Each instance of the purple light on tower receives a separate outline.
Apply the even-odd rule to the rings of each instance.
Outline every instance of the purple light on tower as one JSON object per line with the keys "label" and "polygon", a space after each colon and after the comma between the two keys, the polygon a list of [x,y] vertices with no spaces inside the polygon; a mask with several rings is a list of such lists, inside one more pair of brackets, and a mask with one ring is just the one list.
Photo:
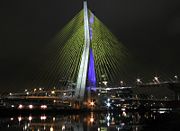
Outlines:
{"label": "purple light on tower", "polygon": [[[96,91],[96,87],[95,89],[96,85],[96,79],[95,66],[93,52],[92,48],[90,48],[89,64],[88,73],[88,78],[89,88],[92,90]],[[90,38],[92,41],[93,33],[92,25],[94,22],[94,16],[91,12],[91,16],[89,21],[90,23],[90,30],[89,28],[90,34]]]}
{"label": "purple light on tower", "polygon": [[91,13],[91,16],[89,21],[91,25],[94,23],[94,15],[95,14]]}
{"label": "purple light on tower", "polygon": [[96,89],[95,90],[96,84],[96,76],[94,62],[94,58],[92,49],[90,49],[90,53],[89,64],[88,75],[88,79],[89,87],[93,90],[95,91]]}
{"label": "purple light on tower", "polygon": [[92,41],[93,34],[91,26],[89,32],[90,30],[90,38]]}

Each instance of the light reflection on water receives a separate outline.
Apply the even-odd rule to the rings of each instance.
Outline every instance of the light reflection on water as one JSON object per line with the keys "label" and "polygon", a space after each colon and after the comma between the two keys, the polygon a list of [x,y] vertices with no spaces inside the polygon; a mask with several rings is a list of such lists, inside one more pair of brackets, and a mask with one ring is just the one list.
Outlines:
{"label": "light reflection on water", "polygon": [[43,114],[39,116],[35,116],[31,115],[27,116],[22,116],[20,115],[16,117],[5,118],[1,118],[0,121],[0,130],[4,130],[4,131],[8,130],[19,131],[25,130],[23,131],[44,131],[42,130],[49,131],[100,131],[141,131],[144,125],[144,122],[148,119],[155,119],[157,114],[153,113],[146,113],[140,114],[136,112],[134,113],[130,113],[123,111],[125,112],[114,113],[110,112],[104,113],[96,113],[92,112],[88,114],[65,115],[57,115],[55,116],[51,115],[51,116]]}

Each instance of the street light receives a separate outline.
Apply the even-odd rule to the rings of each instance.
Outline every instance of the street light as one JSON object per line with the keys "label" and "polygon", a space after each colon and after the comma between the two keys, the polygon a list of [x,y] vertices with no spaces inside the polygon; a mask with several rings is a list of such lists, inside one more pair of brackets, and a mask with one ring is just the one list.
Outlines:
{"label": "street light", "polygon": [[108,108],[112,105],[108,102],[107,105]]}
{"label": "street light", "polygon": [[43,109],[47,109],[47,105],[41,105],[40,108]]}
{"label": "street light", "polygon": [[178,82],[178,76],[176,75],[174,77],[176,82],[177,80]]}
{"label": "street light", "polygon": [[159,79],[156,75],[154,78],[154,82],[156,83],[160,83]]}
{"label": "street light", "polygon": [[105,81],[102,82],[106,87],[108,82],[106,81]]}
{"label": "street light", "polygon": [[124,82],[122,81],[120,81],[120,85],[123,86],[124,84]]}
{"label": "street light", "polygon": [[21,103],[18,107],[18,109],[22,109],[23,107],[23,105]]}
{"label": "street light", "polygon": [[94,122],[94,118],[92,116],[90,119],[91,124],[92,123]]}
{"label": "street light", "polygon": [[90,104],[92,107],[95,105],[94,101],[91,101]]}
{"label": "street light", "polygon": [[108,109],[111,105],[109,97],[107,100],[106,106],[107,104]]}
{"label": "street light", "polygon": [[158,77],[154,77],[155,80],[158,81]]}
{"label": "street light", "polygon": [[137,78],[136,80],[137,84],[142,84],[142,82],[140,78]]}
{"label": "street light", "polygon": [[20,115],[18,118],[19,123],[22,119],[22,117]]}
{"label": "street light", "polygon": [[33,105],[29,105],[29,109],[33,109]]}
{"label": "street light", "polygon": [[29,116],[28,119],[30,121],[32,121],[32,116]]}
{"label": "street light", "polygon": [[42,120],[46,120],[48,118],[44,115],[42,116],[40,116],[41,121]]}
{"label": "street light", "polygon": [[52,89],[51,94],[55,94],[55,91],[53,90]]}

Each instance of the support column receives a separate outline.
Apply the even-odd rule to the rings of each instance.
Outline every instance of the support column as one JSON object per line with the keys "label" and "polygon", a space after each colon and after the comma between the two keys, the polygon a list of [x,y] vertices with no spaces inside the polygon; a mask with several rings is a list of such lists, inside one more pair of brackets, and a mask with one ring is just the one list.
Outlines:
{"label": "support column", "polygon": [[81,59],[80,67],[78,75],[76,89],[75,94],[76,100],[81,101],[85,100],[84,99],[86,85],[87,77],[88,67],[89,59],[90,43],[90,38],[89,27],[88,14],[87,1],[84,1],[84,48]]}

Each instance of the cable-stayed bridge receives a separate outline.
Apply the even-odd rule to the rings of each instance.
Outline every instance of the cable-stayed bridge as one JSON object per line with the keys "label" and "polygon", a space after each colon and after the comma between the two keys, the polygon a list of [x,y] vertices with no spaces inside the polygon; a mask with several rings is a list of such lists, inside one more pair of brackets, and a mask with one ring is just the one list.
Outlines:
{"label": "cable-stayed bridge", "polygon": [[76,85],[74,97],[77,101],[81,102],[85,100],[88,96],[88,91],[96,88],[94,87],[99,86],[99,82],[104,80],[113,82],[119,80],[118,75],[124,75],[125,65],[125,60],[127,57],[127,50],[97,17],[88,9],[88,5],[86,0],[83,3],[83,9],[56,35],[47,49],[46,54],[47,52],[48,56],[45,60],[46,62],[40,66],[41,69],[39,74],[34,74],[32,85],[33,88],[43,87],[50,88],[59,86],[59,81],[73,81]]}
{"label": "cable-stayed bridge", "polygon": [[[80,11],[64,28],[55,38],[52,42],[53,43],[50,47],[48,51],[50,55],[47,59],[47,64],[42,65],[42,70],[39,74],[34,76],[33,86],[34,90],[21,93],[11,94],[4,98],[8,100],[32,101],[37,100],[41,101],[49,101],[53,105],[62,104],[63,107],[67,102],[70,107],[76,107],[76,104],[83,107],[85,102],[85,106],[89,106],[89,102],[92,108],[96,102],[98,105],[105,104],[111,106],[107,103],[110,101],[103,99],[109,99],[112,101],[119,101],[118,104],[120,104],[124,101],[130,102],[132,105],[132,101],[144,101],[144,98],[137,98],[133,96],[132,89],[134,88],[118,87],[120,88],[108,87],[106,82],[103,88],[99,88],[99,83],[105,81],[104,82],[118,80],[120,76],[124,75],[123,71],[126,69],[122,67],[125,63],[124,61],[127,57],[127,53],[125,48],[107,28],[88,8],[87,1],[83,1],[83,10]],[[143,85],[143,84],[137,85],[140,87],[146,86],[150,87],[153,86],[157,86],[172,85],[170,90],[179,92],[179,89],[175,86],[173,82],[158,82],[160,83],[147,84]],[[66,81],[71,81],[75,83],[73,88],[69,89],[52,89],[52,87],[58,87],[59,80]],[[44,90],[36,89],[40,85],[46,85],[48,88]],[[145,101],[156,101],[160,102],[163,100],[157,99],[149,99],[149,98]],[[104,101],[104,103],[100,103],[100,101]]]}

